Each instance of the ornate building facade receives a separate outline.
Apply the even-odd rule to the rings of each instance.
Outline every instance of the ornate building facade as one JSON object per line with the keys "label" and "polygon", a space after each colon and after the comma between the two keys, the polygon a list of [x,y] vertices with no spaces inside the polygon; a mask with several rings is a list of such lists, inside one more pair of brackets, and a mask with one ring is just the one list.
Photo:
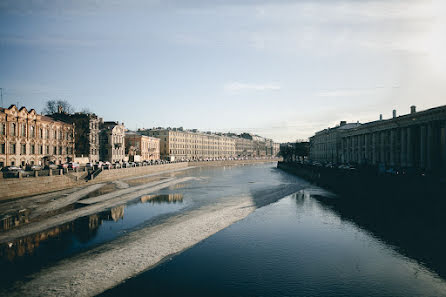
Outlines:
{"label": "ornate building facade", "polygon": [[100,139],[100,146],[99,155],[101,161],[116,162],[121,162],[125,160],[125,128],[123,123],[121,124],[118,122],[104,122],[101,124]]}
{"label": "ornate building facade", "polygon": [[11,105],[8,109],[0,108],[0,167],[7,166],[23,166],[36,164],[43,165],[48,162],[53,162],[57,164],[73,161],[75,148],[74,135],[74,125],[60,121],[55,120],[49,117],[37,114],[34,109],[28,110],[24,107],[18,109],[15,105]]}

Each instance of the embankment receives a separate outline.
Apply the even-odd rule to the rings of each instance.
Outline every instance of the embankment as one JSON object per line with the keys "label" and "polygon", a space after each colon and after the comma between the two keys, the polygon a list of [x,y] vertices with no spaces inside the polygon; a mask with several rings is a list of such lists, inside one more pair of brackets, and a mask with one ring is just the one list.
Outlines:
{"label": "embankment", "polygon": [[60,175],[22,178],[0,178],[0,200],[4,200],[41,194],[70,188],[111,181],[130,177],[167,172],[174,170],[184,169],[194,167],[217,166],[227,166],[252,164],[274,162],[276,162],[280,159],[270,159],[266,160],[263,159],[259,160],[237,160],[198,162],[186,162],[147,166],[127,168],[104,170],[93,180],[85,181],[86,172],[71,172],[65,175]]}
{"label": "embankment", "polygon": [[371,196],[375,199],[382,198],[387,200],[388,197],[406,199],[412,197],[416,198],[421,196],[426,197],[436,197],[440,194],[446,194],[446,180],[435,176],[397,175],[379,174],[376,170],[368,169],[355,170],[331,168],[293,163],[278,162],[278,168],[298,176],[317,185],[328,189],[345,197]]}

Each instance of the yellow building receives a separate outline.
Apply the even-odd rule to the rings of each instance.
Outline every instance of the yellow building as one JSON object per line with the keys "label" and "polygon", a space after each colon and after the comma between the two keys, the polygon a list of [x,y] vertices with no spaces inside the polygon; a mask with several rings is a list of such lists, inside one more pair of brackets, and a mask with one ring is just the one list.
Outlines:
{"label": "yellow building", "polygon": [[200,132],[196,130],[185,130],[175,128],[173,129],[153,129],[141,131],[140,132],[160,139],[160,154],[162,159],[179,160],[220,160],[234,157],[236,156],[235,147],[235,142],[234,138],[222,135]]}
{"label": "yellow building", "polygon": [[28,110],[24,107],[18,109],[15,105],[11,105],[8,109],[0,108],[0,167],[9,166],[21,166],[37,164],[42,165],[49,161],[59,164],[74,160],[74,125],[55,120],[49,117],[37,114],[34,109]]}

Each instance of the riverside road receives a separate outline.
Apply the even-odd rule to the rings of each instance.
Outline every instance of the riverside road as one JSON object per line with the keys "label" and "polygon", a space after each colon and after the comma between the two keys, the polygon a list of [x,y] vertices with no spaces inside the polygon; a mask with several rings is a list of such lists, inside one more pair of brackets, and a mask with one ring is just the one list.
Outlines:
{"label": "riverside road", "polygon": [[333,202],[340,198],[303,180],[276,168],[276,163],[254,165],[194,168],[125,179],[66,190],[0,203],[3,222],[0,237],[1,285],[0,296],[91,296],[102,294],[109,296],[139,295],[168,296],[287,296],[291,295],[316,296],[446,296],[446,283],[441,276],[441,270],[422,261],[414,254],[406,253],[407,246],[389,245],[389,236],[381,237],[359,225]]}

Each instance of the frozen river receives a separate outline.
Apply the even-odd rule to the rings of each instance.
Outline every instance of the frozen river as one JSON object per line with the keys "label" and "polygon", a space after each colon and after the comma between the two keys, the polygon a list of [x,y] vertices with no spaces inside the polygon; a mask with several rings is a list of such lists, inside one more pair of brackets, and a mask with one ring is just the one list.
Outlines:
{"label": "frozen river", "polygon": [[[110,193],[124,193],[116,198],[129,197],[125,201],[89,214],[39,232],[1,243],[2,294],[11,295],[91,296],[102,293],[106,296],[148,295],[161,296],[446,296],[446,284],[438,274],[420,261],[411,258],[396,247],[342,215],[342,211],[325,202],[339,198],[300,179],[278,170],[273,163],[261,165],[198,168],[105,184],[79,200],[58,210],[57,215],[82,211],[103,202],[96,202]],[[144,185],[169,181],[169,186],[133,197]],[[35,217],[28,225],[45,223],[50,214]],[[30,207],[29,216],[48,208],[46,202],[34,208]]]}

